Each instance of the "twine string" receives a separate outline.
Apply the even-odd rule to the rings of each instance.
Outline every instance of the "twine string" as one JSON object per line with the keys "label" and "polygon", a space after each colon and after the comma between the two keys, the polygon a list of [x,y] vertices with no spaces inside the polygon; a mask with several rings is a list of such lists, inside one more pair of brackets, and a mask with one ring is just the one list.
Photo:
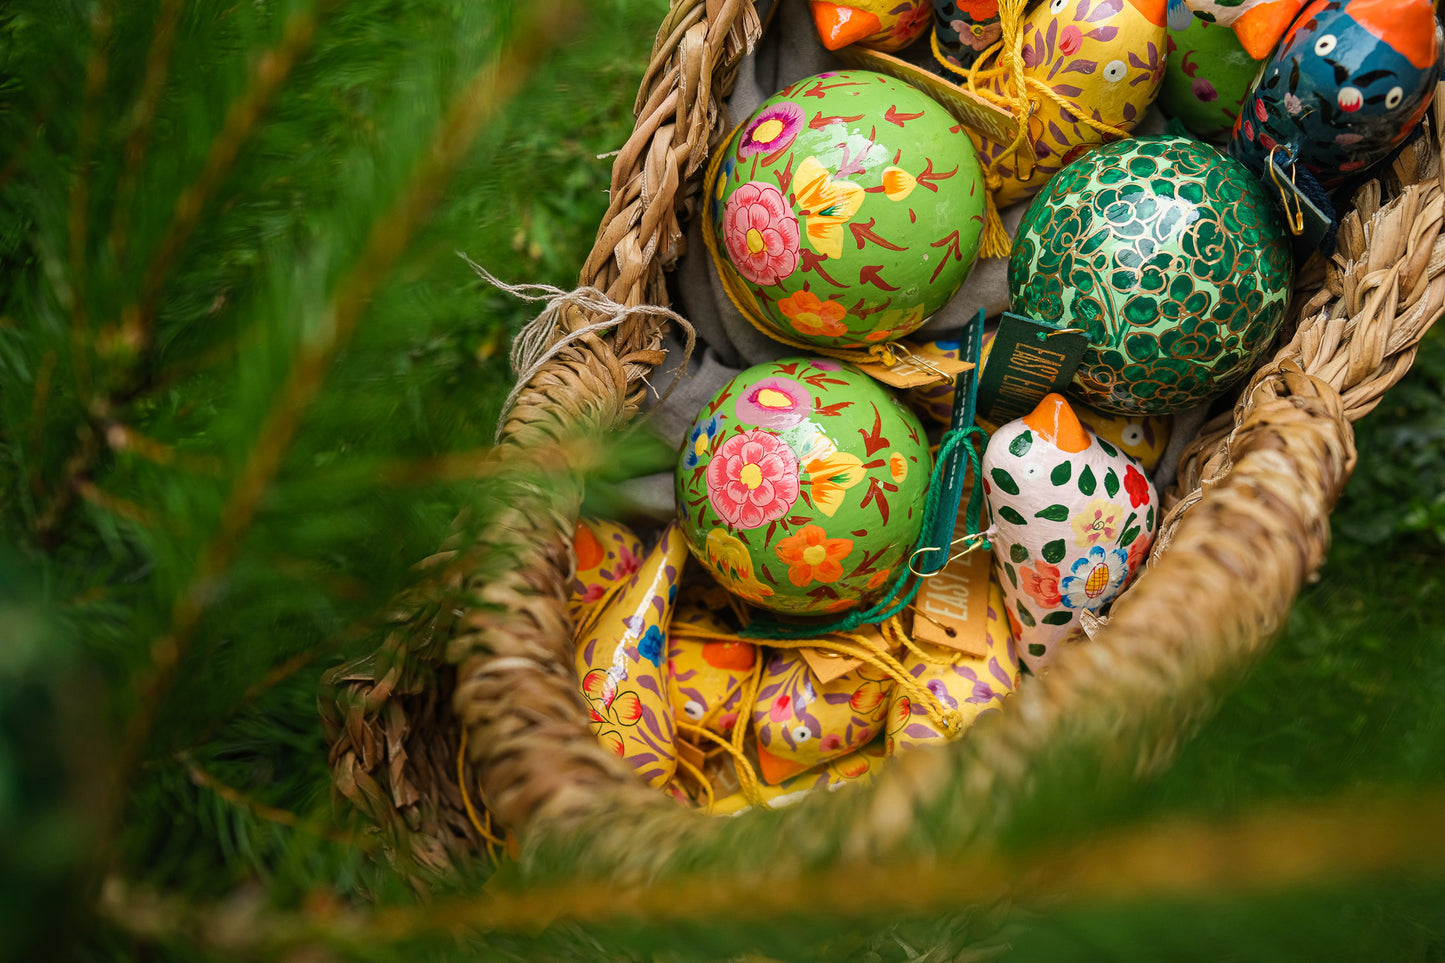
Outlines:
{"label": "twine string", "polygon": [[[524,327],[514,340],[509,359],[517,380],[504,402],[494,441],[500,441],[507,416],[521,392],[546,363],[572,343],[616,327],[633,318],[653,317],[672,322],[682,329],[686,337],[681,360],[668,387],[658,398],[659,404],[666,399],[681,381],[696,344],[696,331],[689,321],[669,308],[650,304],[627,306],[618,303],[592,285],[568,291],[546,284],[510,284],[502,281],[461,252],[456,253],[486,282],[501,291],[527,301],[546,303],[541,313]],[[566,309],[577,309],[600,319],[558,336],[558,330],[567,328],[563,319]]]}

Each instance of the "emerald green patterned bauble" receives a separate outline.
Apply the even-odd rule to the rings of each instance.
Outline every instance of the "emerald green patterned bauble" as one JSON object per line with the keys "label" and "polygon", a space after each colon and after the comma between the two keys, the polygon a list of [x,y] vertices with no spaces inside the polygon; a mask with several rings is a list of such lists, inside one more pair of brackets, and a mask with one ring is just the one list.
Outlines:
{"label": "emerald green patterned bauble", "polygon": [[706,239],[725,287],[736,306],[763,330],[788,341],[832,349],[858,350],[900,339],[918,328],[957,292],[976,261],[984,219],[985,183],[972,140],[948,110],[909,84],[877,72],[846,70],[804,78],[767,99],[717,152],[708,170]]}
{"label": "emerald green patterned bauble", "polygon": [[879,601],[913,550],[921,528],[932,466],[928,442],[919,422],[885,387],[852,365],[822,358],[789,358],[748,368],[729,382],[702,409],[684,441],[675,476],[680,527],[692,553],[725,588],[749,602],[777,612],[798,615],[825,614]]}
{"label": "emerald green patterned bauble", "polygon": [[1059,171],[1028,209],[1014,240],[1009,276],[1013,312],[1087,332],[1090,341],[1070,390],[1088,405],[1119,413],[1163,414],[1188,409],[1213,399],[1251,371],[1270,346],[1282,322],[1293,275],[1290,242],[1263,184],[1243,165],[1208,145],[1181,137],[1144,137],[1109,144]]}

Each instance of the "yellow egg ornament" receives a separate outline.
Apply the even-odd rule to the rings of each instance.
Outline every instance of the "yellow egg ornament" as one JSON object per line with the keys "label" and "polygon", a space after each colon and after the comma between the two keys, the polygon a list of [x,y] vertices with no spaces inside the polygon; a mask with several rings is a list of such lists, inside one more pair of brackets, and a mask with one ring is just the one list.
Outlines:
{"label": "yellow egg ornament", "polygon": [[1011,145],[972,134],[998,207],[1004,207],[1037,193],[1050,176],[1088,150],[1127,135],[1142,120],[1163,79],[1167,39],[1166,0],[1047,0],[1036,7],[1022,22],[1021,62],[1023,90],[1018,90],[1016,71],[1008,44],[976,64],[978,89],[991,101],[1017,103],[1021,96],[1027,103],[1029,147],[1010,150]]}

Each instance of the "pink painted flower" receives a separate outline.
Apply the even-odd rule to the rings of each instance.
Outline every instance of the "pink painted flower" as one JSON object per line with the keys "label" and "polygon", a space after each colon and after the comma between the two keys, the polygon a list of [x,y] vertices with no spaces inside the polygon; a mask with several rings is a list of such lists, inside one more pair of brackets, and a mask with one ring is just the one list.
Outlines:
{"label": "pink painted flower", "polygon": [[1058,47],[1061,52],[1067,55],[1072,55],[1078,51],[1082,45],[1083,33],[1076,24],[1069,24],[1060,32],[1058,40]]}
{"label": "pink painted flower", "polygon": [[806,419],[812,411],[812,396],[805,386],[796,380],[777,375],[762,379],[738,395],[734,408],[735,415],[740,421],[776,430],[790,428]]}
{"label": "pink painted flower", "polygon": [[805,122],[804,110],[795,103],[784,101],[766,108],[758,113],[745,129],[739,141],[738,153],[740,157],[774,153],[790,145]]}
{"label": "pink painted flower", "polygon": [[708,464],[706,472],[710,504],[721,518],[736,529],[752,529],[783,517],[798,499],[800,488],[798,464],[787,444],[768,432],[754,429],[730,437],[721,446]]}
{"label": "pink painted flower", "polygon": [[781,192],[770,184],[755,181],[743,184],[728,198],[723,215],[723,235],[733,265],[744,278],[756,284],[773,285],[790,276],[797,268],[800,237],[798,221]]}
{"label": "pink painted flower", "polygon": [[[964,24],[961,20],[953,22],[962,42],[972,50],[981,52],[999,40],[1001,36],[1001,23],[997,20],[987,23],[980,23]],[[962,23],[963,29],[956,28]]]}

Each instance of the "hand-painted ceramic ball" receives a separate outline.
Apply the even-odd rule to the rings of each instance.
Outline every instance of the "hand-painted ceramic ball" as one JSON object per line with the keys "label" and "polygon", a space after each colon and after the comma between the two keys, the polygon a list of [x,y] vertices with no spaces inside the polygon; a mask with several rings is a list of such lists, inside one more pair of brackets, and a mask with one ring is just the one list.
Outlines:
{"label": "hand-painted ceramic ball", "polygon": [[1217,143],[1226,143],[1238,118],[1245,95],[1261,65],[1247,53],[1234,32],[1228,27],[1195,18],[1184,7],[1184,28],[1176,28],[1172,11],[1164,79],[1159,94],[1159,105],[1197,137]]}
{"label": "hand-painted ceramic ball", "polygon": [[878,600],[914,548],[920,530],[932,461],[920,422],[889,391],[851,365],[831,360],[793,358],[754,366],[735,377],[703,408],[684,442],[676,473],[676,492],[682,531],[693,554],[725,588],[749,602],[781,613],[803,615],[835,612]]}
{"label": "hand-painted ceramic ball", "polygon": [[1254,368],[1280,328],[1292,282],[1291,246],[1263,184],[1243,166],[1210,146],[1181,137],[1146,137],[1109,144],[1064,168],[1032,203],[1018,229],[1008,270],[1013,311],[1086,332],[1090,342],[1069,390],[1088,405],[1118,413],[1161,414],[1190,409],[1216,397]]}
{"label": "hand-painted ceramic ball", "polygon": [[957,292],[975,262],[982,226],[985,188],[972,141],[945,108],[903,81],[869,71],[841,71],[802,79],[765,101],[718,152],[708,172],[708,243],[731,299],[763,330],[792,341],[821,347],[860,350],[910,334]]}

